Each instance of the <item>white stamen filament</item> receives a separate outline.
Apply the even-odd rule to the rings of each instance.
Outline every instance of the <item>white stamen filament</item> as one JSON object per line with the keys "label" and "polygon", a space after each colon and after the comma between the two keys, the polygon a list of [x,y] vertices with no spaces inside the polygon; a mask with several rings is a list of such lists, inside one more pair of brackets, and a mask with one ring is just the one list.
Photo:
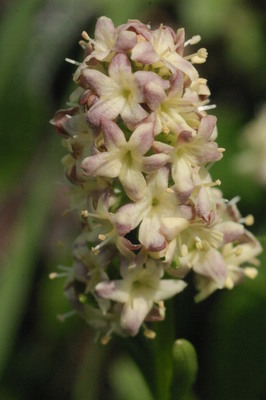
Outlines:
{"label": "white stamen filament", "polygon": [[82,64],[78,62],[69,58],[65,58],[65,61],[74,65],[79,66]]}

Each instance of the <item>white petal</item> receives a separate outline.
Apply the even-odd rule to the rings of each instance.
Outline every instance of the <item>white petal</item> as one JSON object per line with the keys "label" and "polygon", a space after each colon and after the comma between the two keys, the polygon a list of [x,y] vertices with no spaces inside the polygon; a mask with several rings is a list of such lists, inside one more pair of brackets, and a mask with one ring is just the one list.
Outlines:
{"label": "white petal", "polygon": [[154,301],[166,300],[167,299],[172,297],[178,293],[179,293],[188,285],[182,280],[166,279],[162,279],[160,282],[155,294]]}
{"label": "white petal", "polygon": [[124,305],[121,316],[121,324],[122,328],[126,330],[131,336],[135,336],[138,332],[141,325],[152,307],[153,303],[152,301],[148,300],[144,297],[135,297],[129,302]]}

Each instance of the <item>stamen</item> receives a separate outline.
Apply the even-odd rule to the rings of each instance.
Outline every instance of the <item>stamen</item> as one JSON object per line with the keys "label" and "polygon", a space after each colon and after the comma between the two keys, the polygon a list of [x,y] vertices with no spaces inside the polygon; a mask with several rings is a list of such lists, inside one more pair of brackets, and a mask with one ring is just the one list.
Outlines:
{"label": "stamen", "polygon": [[88,41],[90,41],[90,38],[87,32],[85,31],[84,30],[81,34],[82,38]]}
{"label": "stamen", "polygon": [[260,265],[260,261],[258,259],[254,258],[248,261],[250,262],[250,263],[257,267],[261,266]]}
{"label": "stamen", "polygon": [[170,188],[166,188],[165,191],[169,194],[173,194],[174,192],[174,190]]}
{"label": "stamen", "polygon": [[88,210],[82,210],[81,213],[81,217],[85,219],[89,216],[89,214]]}
{"label": "stamen", "polygon": [[74,65],[80,66],[82,64],[78,62],[69,58],[65,58],[65,61]]}
{"label": "stamen", "polygon": [[224,285],[227,289],[231,290],[229,289],[233,289],[234,285],[234,283],[231,277],[229,276],[228,276],[225,282],[225,285]]}
{"label": "stamen", "polygon": [[167,135],[170,133],[170,129],[166,126],[164,125],[162,128],[162,132]]}
{"label": "stamen", "polygon": [[111,335],[106,334],[106,335],[101,338],[101,340],[100,340],[102,345],[107,345],[111,339]]}
{"label": "stamen", "polygon": [[198,110],[201,111],[205,111],[213,109],[217,108],[216,107],[216,105],[214,104],[212,105],[206,105],[198,107]]}
{"label": "stamen", "polygon": [[106,238],[107,237],[103,234],[99,234],[98,237],[99,240],[104,241]]}
{"label": "stamen", "polygon": [[163,302],[162,300],[158,302],[159,310],[159,314],[162,319],[162,321],[165,317],[165,311],[164,300]]}
{"label": "stamen", "polygon": [[61,322],[66,322],[64,321],[70,317],[74,316],[76,314],[76,310],[72,310],[63,314],[59,314],[57,315],[57,319]]}
{"label": "stamen", "polygon": [[185,42],[184,44],[185,48],[187,45],[194,45],[200,42],[201,38],[201,36],[199,35],[194,35],[194,36]]}
{"label": "stamen", "polygon": [[188,248],[186,244],[182,244],[181,249],[181,255],[182,257],[186,257],[188,254]]}
{"label": "stamen", "polygon": [[200,48],[197,52],[192,54],[185,57],[186,60],[191,60],[192,63],[200,64],[205,62],[207,58],[208,54],[206,48]]}
{"label": "stamen", "polygon": [[155,339],[156,336],[156,332],[153,331],[145,327],[144,334],[148,339]]}
{"label": "stamen", "polygon": [[228,203],[229,206],[231,206],[238,203],[240,200],[240,196],[235,196],[235,197],[231,199]]}
{"label": "stamen", "polygon": [[195,245],[197,249],[201,251],[202,250],[204,249],[203,243],[200,238],[196,237],[195,240],[196,240],[196,244]]}
{"label": "stamen", "polygon": [[[115,233],[115,231],[113,230],[111,231],[105,235],[100,234],[98,237],[102,242],[96,246],[91,248],[95,255],[97,255],[99,252],[100,248],[104,246],[107,243],[114,237]],[[100,239],[100,237],[104,238],[102,237],[105,236],[105,239]]]}
{"label": "stamen", "polygon": [[246,267],[244,270],[245,275],[246,275],[248,278],[253,279],[257,276],[258,272],[259,271],[255,268],[251,267]]}
{"label": "stamen", "polygon": [[238,245],[235,249],[235,254],[236,256],[240,256],[242,253],[243,249],[239,246]]}
{"label": "stamen", "polygon": [[215,180],[217,181],[211,182],[207,182],[203,183],[203,186],[206,187],[213,187],[218,185],[219,187],[221,184],[221,180],[219,179]]}
{"label": "stamen", "polygon": [[250,214],[248,215],[244,218],[243,218],[239,221],[242,222],[246,225],[248,226],[252,226],[254,223],[254,216]]}
{"label": "stamen", "polygon": [[68,274],[65,272],[59,273],[55,272],[51,272],[48,276],[50,280],[51,279],[52,280],[58,278],[66,277]]}
{"label": "stamen", "polygon": [[225,152],[227,150],[224,148],[218,148],[218,151],[221,153]]}

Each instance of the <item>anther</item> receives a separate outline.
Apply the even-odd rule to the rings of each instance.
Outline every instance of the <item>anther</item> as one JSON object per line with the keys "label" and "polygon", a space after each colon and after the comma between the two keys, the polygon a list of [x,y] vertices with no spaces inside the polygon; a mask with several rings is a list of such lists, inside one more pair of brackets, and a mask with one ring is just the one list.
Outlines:
{"label": "anther", "polygon": [[106,335],[102,337],[101,340],[100,339],[102,345],[107,345],[111,339],[111,336],[110,335]]}
{"label": "anther", "polygon": [[170,188],[166,188],[165,191],[169,194],[173,194],[174,192],[174,190]]}
{"label": "anther", "polygon": [[104,241],[106,238],[107,237],[103,234],[99,234],[98,237],[99,240]]}
{"label": "anther", "polygon": [[249,215],[245,217],[245,225],[250,226],[252,226],[254,223],[254,219],[253,215],[249,214]]}
{"label": "anther", "polygon": [[231,277],[229,276],[228,276],[225,282],[225,287],[228,289],[233,289],[234,285],[234,283]]}
{"label": "anther", "polygon": [[84,30],[81,34],[82,38],[88,41],[90,41],[90,38],[87,32],[85,31]]}
{"label": "anther", "polygon": [[243,249],[239,246],[235,248],[235,254],[236,256],[240,256],[241,255],[243,250],[241,250]]}
{"label": "anther", "polygon": [[251,279],[253,279],[257,276],[258,272],[258,270],[252,267],[246,267],[245,269],[244,267],[244,272],[247,277]]}
{"label": "anther", "polygon": [[48,276],[50,280],[51,279],[52,280],[57,278],[66,277],[67,275],[68,274],[64,272],[64,273],[51,272]]}
{"label": "anther", "polygon": [[88,210],[82,210],[81,213],[81,217],[85,219],[89,216],[89,214]]}
{"label": "anther", "polygon": [[201,36],[199,35],[194,35],[194,36],[185,42],[184,44],[185,48],[187,45],[194,45],[200,42],[201,38]]}
{"label": "anther", "polygon": [[144,334],[146,338],[147,337],[149,339],[155,339],[156,335],[157,334],[153,331],[147,328],[144,330]]}

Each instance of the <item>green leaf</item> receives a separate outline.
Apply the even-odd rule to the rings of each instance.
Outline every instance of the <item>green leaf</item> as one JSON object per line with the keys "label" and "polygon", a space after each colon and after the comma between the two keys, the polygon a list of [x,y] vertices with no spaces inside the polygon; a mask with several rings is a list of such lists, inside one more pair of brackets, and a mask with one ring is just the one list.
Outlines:
{"label": "green leaf", "polygon": [[55,177],[55,167],[57,160],[54,143],[47,143],[49,150],[49,155],[40,162],[35,169],[28,195],[18,217],[10,239],[10,252],[4,261],[2,268],[0,284],[0,319],[1,323],[0,336],[0,376],[5,365],[5,363],[15,341],[17,330],[22,318],[24,308],[31,283],[36,262],[39,250],[42,244],[42,237],[45,226],[47,222],[50,206],[53,199],[53,184]]}
{"label": "green leaf", "polygon": [[137,366],[131,358],[125,356],[117,360],[112,364],[109,370],[109,376],[111,385],[115,396],[113,397],[117,400],[153,400],[153,397],[147,385],[143,376]]}

